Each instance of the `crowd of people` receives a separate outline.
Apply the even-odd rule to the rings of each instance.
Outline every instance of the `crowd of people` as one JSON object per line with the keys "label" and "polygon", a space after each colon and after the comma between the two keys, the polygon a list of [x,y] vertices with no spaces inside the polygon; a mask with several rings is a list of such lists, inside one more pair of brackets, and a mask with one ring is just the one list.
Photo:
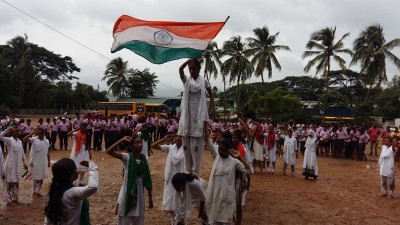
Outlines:
{"label": "crowd of people", "polygon": [[[279,157],[283,160],[282,174],[286,175],[290,165],[290,176],[296,176],[295,168],[299,154],[303,155],[302,175],[306,178],[318,178],[318,157],[329,157],[341,159],[368,160],[365,147],[370,142],[369,155],[379,155],[378,142],[382,139],[382,148],[379,159],[382,195],[393,197],[395,189],[394,180],[395,176],[394,165],[398,146],[397,133],[390,132],[390,126],[383,131],[375,124],[369,128],[347,124],[297,124],[293,121],[273,124],[268,120],[255,121],[238,119],[237,121],[211,120],[208,116],[212,109],[213,101],[207,106],[205,98],[206,94],[213,99],[209,82],[199,75],[200,65],[197,60],[189,60],[181,66],[179,70],[184,89],[180,115],[174,119],[160,118],[151,115],[140,118],[134,111],[129,115],[113,115],[108,118],[81,118],[78,113],[72,120],[65,117],[40,119],[34,128],[30,119],[20,120],[12,116],[7,120],[0,121],[3,130],[0,134],[1,149],[8,153],[5,161],[0,153],[0,174],[5,184],[3,192],[5,204],[9,205],[18,204],[18,192],[22,169],[29,169],[33,183],[33,194],[43,196],[41,188],[50,166],[51,151],[56,150],[57,136],[59,141],[59,150],[68,150],[68,138],[73,138],[73,144],[69,158],[61,159],[52,165],[52,180],[45,209],[45,224],[90,224],[89,202],[87,198],[96,193],[99,187],[98,167],[91,160],[92,151],[106,150],[109,155],[122,161],[124,176],[119,195],[115,196],[117,224],[144,224],[145,208],[145,188],[148,195],[148,208],[153,208],[152,194],[153,189],[150,168],[150,157],[154,148],[168,154],[165,164],[162,209],[171,215],[170,223],[176,225],[189,224],[192,209],[196,207],[201,224],[209,224],[220,225],[241,223],[242,211],[250,191],[252,175],[256,169],[271,175],[277,173],[276,162]],[[214,159],[208,183],[199,176],[202,169],[202,162],[205,145]],[[189,67],[190,77],[184,74],[185,67]],[[84,180],[86,170],[89,174],[88,182]],[[24,155],[29,149],[29,162]]]}

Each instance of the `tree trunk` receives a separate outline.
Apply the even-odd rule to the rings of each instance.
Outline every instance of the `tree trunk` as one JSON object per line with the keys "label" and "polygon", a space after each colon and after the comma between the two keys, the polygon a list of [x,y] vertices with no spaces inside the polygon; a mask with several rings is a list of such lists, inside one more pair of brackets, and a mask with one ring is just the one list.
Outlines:
{"label": "tree trunk", "polygon": [[365,104],[369,99],[370,94],[373,84],[374,83],[371,83],[368,89],[364,102]]}
{"label": "tree trunk", "polygon": [[240,76],[241,78],[240,74],[237,79],[236,94],[236,112],[239,116],[240,114]]}
{"label": "tree trunk", "polygon": [[226,91],[225,93],[226,89],[225,90],[226,86],[226,83],[225,76],[223,76],[224,89],[223,96],[223,117],[225,122],[226,116]]}
{"label": "tree trunk", "polygon": [[261,76],[262,82],[264,85],[264,78],[262,73]]}

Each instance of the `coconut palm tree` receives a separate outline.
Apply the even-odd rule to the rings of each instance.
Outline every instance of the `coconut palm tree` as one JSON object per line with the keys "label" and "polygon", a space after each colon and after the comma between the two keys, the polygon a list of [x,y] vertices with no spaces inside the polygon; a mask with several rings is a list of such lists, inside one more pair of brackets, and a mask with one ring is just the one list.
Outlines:
{"label": "coconut palm tree", "polygon": [[387,81],[386,66],[386,59],[389,59],[396,67],[400,69],[400,59],[390,51],[396,47],[400,47],[400,39],[398,38],[392,40],[387,43],[384,37],[383,28],[379,24],[375,24],[368,27],[360,33],[359,37],[354,41],[354,45],[353,49],[355,53],[351,63],[352,64],[360,63],[361,70],[360,73],[365,74],[364,81],[369,87],[365,100],[366,101],[368,100],[372,86],[376,83],[378,87],[380,86],[382,81]]}
{"label": "coconut palm tree", "polygon": [[20,36],[17,36],[9,41],[8,41],[6,46],[3,46],[2,56],[5,60],[13,74],[13,78],[17,86],[18,94],[18,99],[23,103],[23,97],[22,97],[25,92],[26,86],[27,85],[25,81],[29,76],[31,77],[35,75],[35,73],[32,65],[33,61],[32,50],[28,41],[28,37],[26,34],[24,37]]}
{"label": "coconut palm tree", "polygon": [[337,54],[345,54],[354,55],[350,49],[344,48],[343,40],[351,33],[347,33],[344,35],[335,43],[336,28],[331,28],[327,27],[323,29],[312,34],[310,39],[306,46],[307,50],[303,53],[303,59],[309,57],[314,56],[314,58],[308,62],[304,69],[305,72],[309,72],[310,69],[316,64],[316,75],[323,71],[323,76],[326,80],[326,89],[330,88],[329,87],[329,73],[331,69],[331,62],[332,60],[338,63],[341,69],[346,69],[346,61]]}
{"label": "coconut palm tree", "polygon": [[128,62],[123,60],[120,56],[110,61],[111,62],[107,65],[106,70],[102,79],[102,80],[106,80],[107,78],[107,84],[110,88],[109,87],[109,91],[111,91],[112,95],[117,97],[117,99],[119,99],[124,96],[125,96],[125,88],[127,85],[127,77],[132,71],[126,66],[128,66]]}
{"label": "coconut palm tree", "polygon": [[218,73],[217,64],[220,68],[221,64],[220,58],[221,56],[221,51],[218,47],[217,43],[213,41],[214,42],[209,43],[208,47],[206,48],[204,52],[199,58],[200,63],[203,65],[204,69],[204,77],[209,81],[211,74],[213,75],[216,80]]}
{"label": "coconut palm tree", "polygon": [[[349,33],[344,34],[335,44],[336,27],[332,28],[327,27],[323,29],[312,34],[310,39],[306,46],[307,50],[303,53],[303,59],[308,57],[313,56],[314,58],[310,60],[307,64],[304,69],[305,72],[309,72],[312,67],[316,65],[316,74],[323,72],[323,76],[325,79],[325,92],[328,93],[329,85],[329,73],[331,69],[331,60],[337,62],[342,70],[346,69],[346,62],[343,58],[338,55],[343,53],[352,56],[353,54],[351,50],[344,47],[343,40],[351,34]],[[323,110],[325,116],[325,112],[327,103],[325,98],[323,105]],[[325,119],[324,115],[323,119]]]}
{"label": "coconut palm tree", "polygon": [[273,66],[279,70],[281,70],[281,66],[278,60],[275,55],[276,50],[283,50],[290,51],[290,47],[283,45],[274,45],[279,34],[279,32],[273,35],[270,34],[268,27],[264,26],[265,27],[253,29],[256,38],[247,38],[249,45],[250,49],[248,53],[253,56],[252,61],[251,61],[255,67],[255,74],[257,77],[261,75],[262,83],[264,83],[264,79],[263,74],[264,70],[268,70],[268,78],[271,79],[272,77],[272,68]]}
{"label": "coconut palm tree", "polygon": [[236,110],[239,115],[240,113],[240,107],[241,103],[240,98],[240,81],[244,82],[246,80],[250,78],[254,70],[253,66],[248,58],[247,53],[248,49],[246,45],[240,36],[234,36],[229,40],[223,43],[223,56],[227,56],[229,58],[223,62],[221,66],[221,71],[223,76],[225,77],[229,75],[229,82],[231,83],[237,81],[236,90]]}

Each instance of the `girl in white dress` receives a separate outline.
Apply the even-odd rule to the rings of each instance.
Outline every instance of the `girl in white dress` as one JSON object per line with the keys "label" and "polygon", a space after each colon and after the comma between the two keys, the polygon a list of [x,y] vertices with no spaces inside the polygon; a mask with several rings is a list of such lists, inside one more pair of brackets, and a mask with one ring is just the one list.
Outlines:
{"label": "girl in white dress", "polygon": [[73,136],[73,146],[71,151],[70,158],[75,161],[76,166],[79,173],[79,185],[83,187],[83,180],[87,167],[82,166],[79,162],[86,161],[90,161],[91,157],[91,154],[90,150],[86,147],[87,140],[86,133],[86,128],[87,124],[85,123],[81,123],[79,128],[73,130],[68,133],[68,136]]}
{"label": "girl in white dress", "polygon": [[305,145],[306,150],[305,151],[303,165],[303,177],[304,175],[306,180],[308,177],[312,177],[317,180],[318,174],[318,167],[316,154],[317,138],[315,133],[313,130],[309,130],[307,139]]}
{"label": "girl in white dress", "polygon": [[89,208],[89,203],[87,198],[96,193],[98,189],[98,172],[96,164],[92,162],[84,161],[80,163],[83,166],[88,167],[89,173],[89,177],[88,184],[83,187],[76,187],[72,184],[78,177],[78,172],[74,161],[68,158],[63,158],[55,163],[52,167],[53,178],[48,195],[48,201],[45,208],[45,225],[60,225],[58,224],[67,225],[90,225]]}
{"label": "girl in white dress", "polygon": [[292,136],[293,132],[292,128],[288,130],[288,135],[285,137],[283,151],[283,159],[284,161],[283,174],[286,175],[286,171],[287,165],[290,165],[291,169],[291,175],[294,176],[296,160],[298,157],[297,140],[296,138]]}
{"label": "girl in white dress", "polygon": [[[181,173],[185,172],[185,160],[183,150],[182,141],[182,137],[178,135],[169,135],[164,138],[156,142],[152,146],[152,148],[158,149],[167,153],[168,154],[165,165],[164,178],[164,189],[163,196],[162,209],[165,211],[172,212],[172,206],[174,191],[171,181],[173,176],[177,173]],[[160,145],[160,144],[172,139],[174,139],[175,144],[170,145],[166,144]]]}
{"label": "girl in white dress", "polygon": [[[45,138],[45,131],[43,128],[39,128],[34,132],[24,137],[23,142],[29,141],[31,145],[30,153],[29,170],[32,174],[31,178],[33,181],[33,194],[40,196],[42,196],[41,191],[40,193],[43,182],[43,179],[47,178],[47,168],[50,167],[50,160],[49,153],[50,145],[49,140]],[[34,137],[31,136],[34,134],[38,135]]]}
{"label": "girl in white dress", "polygon": [[[152,182],[149,167],[145,155],[141,154],[143,146],[141,138],[139,138],[136,134],[132,137],[126,136],[118,141],[109,148],[107,149],[107,153],[113,157],[120,159],[124,165],[124,181],[120,190],[117,207],[117,225],[144,225],[144,208],[145,204],[144,197],[144,188],[148,189],[149,203],[149,208],[153,208],[152,193]],[[129,142],[128,153],[123,153],[115,152],[119,145],[124,142]]]}
{"label": "girl in white dress", "polygon": [[379,160],[380,171],[381,181],[381,192],[382,196],[394,197],[395,185],[395,166],[394,162],[395,162],[394,156],[397,151],[397,146],[393,146],[392,143],[392,139],[390,138],[385,138],[382,147],[382,149]]}
{"label": "girl in white dress", "polygon": [[[22,142],[18,137],[20,132],[19,128],[15,126],[7,129],[0,134],[0,140],[4,142],[7,147],[8,154],[5,163],[4,169],[4,173],[2,178],[5,183],[5,187],[3,191],[4,200],[8,206],[13,203],[18,203],[19,183],[21,179],[22,165],[26,171],[28,168],[27,163],[24,152]],[[11,131],[11,137],[5,137],[6,134]]]}

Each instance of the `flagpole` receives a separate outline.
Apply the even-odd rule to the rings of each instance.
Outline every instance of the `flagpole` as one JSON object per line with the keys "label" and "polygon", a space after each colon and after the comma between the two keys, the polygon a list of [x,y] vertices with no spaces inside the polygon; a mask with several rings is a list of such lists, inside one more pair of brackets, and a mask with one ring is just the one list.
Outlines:
{"label": "flagpole", "polygon": [[230,16],[228,16],[225,21],[225,23],[229,20]]}

